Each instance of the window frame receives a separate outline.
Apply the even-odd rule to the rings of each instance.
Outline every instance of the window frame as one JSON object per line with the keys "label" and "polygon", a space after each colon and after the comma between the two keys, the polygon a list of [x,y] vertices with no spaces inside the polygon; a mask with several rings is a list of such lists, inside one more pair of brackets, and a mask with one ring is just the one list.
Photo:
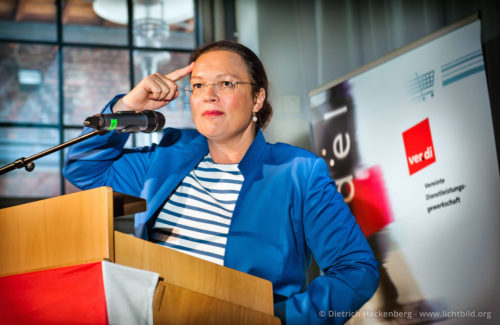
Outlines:
{"label": "window frame", "polygon": [[[191,53],[194,49],[170,47],[153,48],[149,47],[135,46],[133,36],[133,0],[126,0],[128,14],[127,35],[127,44],[123,45],[110,45],[95,43],[82,43],[78,42],[64,41],[63,36],[63,24],[62,20],[63,12],[63,0],[55,0],[56,12],[56,41],[14,39],[0,38],[0,43],[46,45],[57,46],[57,53],[56,57],[58,68],[58,112],[57,124],[51,123],[15,122],[0,122],[0,128],[18,127],[35,128],[43,128],[58,129],[58,143],[63,143],[65,131],[69,130],[82,129],[82,125],[66,124],[64,122],[64,49],[67,47],[73,47],[100,49],[116,49],[128,51],[129,65],[129,89],[133,88],[135,79],[134,62],[134,50],[159,52],[164,51],[183,53]],[[200,22],[199,1],[193,0],[195,25],[194,26],[195,48],[199,46],[202,34],[200,31],[201,27]],[[64,195],[67,192],[65,179],[62,173],[64,162],[64,149],[55,154],[59,154],[59,169],[60,195]],[[136,146],[136,137],[133,133],[132,141],[132,145]]]}

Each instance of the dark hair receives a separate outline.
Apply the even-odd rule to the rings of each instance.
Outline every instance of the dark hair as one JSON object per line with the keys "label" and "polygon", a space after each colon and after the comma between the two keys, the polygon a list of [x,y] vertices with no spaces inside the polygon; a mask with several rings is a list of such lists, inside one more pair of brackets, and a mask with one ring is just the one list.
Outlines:
{"label": "dark hair", "polygon": [[256,123],[256,128],[265,128],[268,124],[273,114],[272,107],[268,100],[268,81],[266,72],[262,63],[255,53],[243,45],[233,41],[223,40],[199,47],[190,55],[190,62],[194,62],[203,54],[208,52],[222,50],[236,53],[242,58],[246,65],[250,76],[252,78],[254,94],[257,94],[262,87],[265,91],[265,99],[262,108],[256,114],[258,119]]}

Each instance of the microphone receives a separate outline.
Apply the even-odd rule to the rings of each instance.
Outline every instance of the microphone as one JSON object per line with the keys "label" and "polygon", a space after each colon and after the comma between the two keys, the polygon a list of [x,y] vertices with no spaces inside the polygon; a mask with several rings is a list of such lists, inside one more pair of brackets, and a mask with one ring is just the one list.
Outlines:
{"label": "microphone", "polygon": [[165,119],[164,115],[158,112],[150,110],[146,110],[138,113],[131,111],[119,111],[113,114],[97,114],[87,118],[84,122],[84,126],[93,128],[99,131],[110,131],[115,130],[119,132],[135,133],[140,132],[148,133],[157,131],[162,129],[165,123]]}

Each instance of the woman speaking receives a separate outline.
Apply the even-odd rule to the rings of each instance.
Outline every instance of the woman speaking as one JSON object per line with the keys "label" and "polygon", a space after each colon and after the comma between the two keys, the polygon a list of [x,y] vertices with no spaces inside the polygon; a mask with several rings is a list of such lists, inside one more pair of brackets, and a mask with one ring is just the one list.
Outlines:
{"label": "woman speaking", "polygon": [[[135,230],[137,236],[200,258],[269,280],[273,283],[276,315],[286,324],[343,323],[374,293],[378,283],[378,265],[359,227],[330,176],[325,161],[308,151],[282,143],[268,144],[261,131],[268,123],[273,113],[268,98],[268,80],[262,63],[252,51],[237,42],[221,41],[198,48],[191,56],[191,64],[166,75],[156,73],[141,80],[128,94],[115,97],[101,112],[155,110],[178,97],[180,90],[175,82],[190,74],[190,86],[185,90],[189,95],[195,130],[166,129],[160,143],[145,148],[123,149],[129,135],[112,131],[72,146],[68,152],[64,173],[66,178],[79,188],[86,189],[108,185],[119,192],[147,199],[148,210],[135,216]],[[323,274],[307,284],[307,272],[313,255]]]}

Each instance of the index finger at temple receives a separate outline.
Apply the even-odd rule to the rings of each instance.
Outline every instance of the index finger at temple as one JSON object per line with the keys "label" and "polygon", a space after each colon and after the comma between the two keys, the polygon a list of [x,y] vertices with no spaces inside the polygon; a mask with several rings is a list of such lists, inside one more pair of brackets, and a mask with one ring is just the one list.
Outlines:
{"label": "index finger at temple", "polygon": [[184,77],[193,71],[194,62],[193,62],[187,66],[184,67],[174,71],[164,76],[171,80],[176,81]]}

